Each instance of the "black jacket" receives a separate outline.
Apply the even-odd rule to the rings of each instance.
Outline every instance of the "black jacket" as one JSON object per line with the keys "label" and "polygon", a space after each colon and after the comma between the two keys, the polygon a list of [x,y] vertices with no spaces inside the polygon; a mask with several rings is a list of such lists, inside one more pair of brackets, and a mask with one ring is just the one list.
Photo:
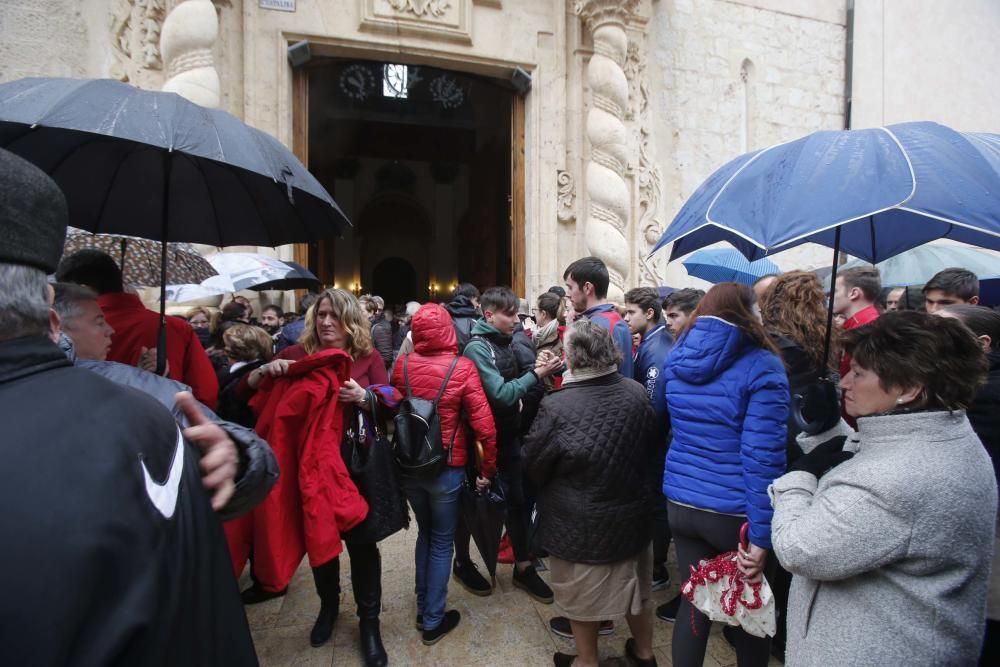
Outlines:
{"label": "black jacket", "polygon": [[385,366],[387,369],[391,368],[393,360],[393,343],[392,328],[390,323],[385,319],[384,315],[380,314],[371,322],[371,329],[370,329],[373,345],[382,358]]}
{"label": "black jacket", "polygon": [[460,295],[444,306],[451,316],[455,328],[458,346],[458,353],[462,354],[465,346],[472,337],[472,329],[475,322],[480,316],[476,307],[468,297]]}
{"label": "black jacket", "polygon": [[967,415],[973,428],[979,437],[991,458],[998,483],[1000,485],[1000,351],[992,351],[987,355],[989,362],[990,368],[986,383],[979,390],[971,407],[967,410]]}
{"label": "black jacket", "polygon": [[6,545],[0,552],[0,570],[6,574],[0,609],[0,665],[256,665],[257,661],[220,524],[201,485],[197,451],[183,440],[170,413],[152,398],[73,365],[49,339],[39,336],[0,341],[0,405],[4,409],[3,463],[0,487],[0,530]]}
{"label": "black jacket", "polygon": [[615,372],[597,378],[567,384],[543,398],[537,417],[524,442],[523,455],[526,472],[537,487],[539,527],[542,544],[552,555],[572,562],[597,564],[616,562],[638,554],[650,541],[652,504],[662,472],[653,465],[656,447],[656,418],[642,385]]}

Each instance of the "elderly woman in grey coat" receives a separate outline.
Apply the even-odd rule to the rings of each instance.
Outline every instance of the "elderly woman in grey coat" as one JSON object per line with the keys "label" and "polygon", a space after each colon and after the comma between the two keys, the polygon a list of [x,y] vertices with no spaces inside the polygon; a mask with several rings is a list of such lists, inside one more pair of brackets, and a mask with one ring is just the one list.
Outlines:
{"label": "elderly woman in grey coat", "polygon": [[998,493],[990,461],[964,413],[987,369],[983,352],[971,332],[958,322],[910,311],[887,313],[873,323],[846,333],[843,349],[851,355],[851,369],[841,381],[846,412],[859,420],[856,434],[842,423],[835,431],[798,441],[808,453],[770,487],[773,503],[772,540],[779,562],[794,575],[788,607],[786,664],[790,667],[840,665],[969,665],[977,662],[982,641]]}
{"label": "elderly woman in grey coat", "polygon": [[545,396],[522,449],[526,471],[537,486],[540,541],[550,555],[549,567],[555,604],[570,621],[578,655],[554,654],[555,667],[598,667],[598,627],[604,619],[625,618],[633,635],[624,648],[632,666],[656,667],[652,649],[652,613],[649,603],[652,576],[652,559],[650,521],[659,475],[652,465],[656,443],[655,417],[642,385],[617,373],[621,353],[606,329],[586,319],[575,322],[565,336],[567,369],[561,389]]}

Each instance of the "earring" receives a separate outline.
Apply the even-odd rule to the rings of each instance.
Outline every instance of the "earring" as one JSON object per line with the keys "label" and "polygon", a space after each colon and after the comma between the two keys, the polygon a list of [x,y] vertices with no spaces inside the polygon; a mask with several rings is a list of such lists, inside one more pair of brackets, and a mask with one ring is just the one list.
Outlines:
{"label": "earring", "polygon": [[896,404],[899,405],[903,404],[904,400],[900,397],[896,399]]}

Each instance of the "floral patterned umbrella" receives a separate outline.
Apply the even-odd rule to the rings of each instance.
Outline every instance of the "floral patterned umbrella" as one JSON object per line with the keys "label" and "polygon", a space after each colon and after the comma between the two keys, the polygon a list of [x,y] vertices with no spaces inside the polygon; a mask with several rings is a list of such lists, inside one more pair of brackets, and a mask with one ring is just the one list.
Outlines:
{"label": "floral patterned umbrella", "polygon": [[[95,234],[72,228],[68,231],[64,247],[64,256],[85,249],[94,249],[102,251],[114,258],[122,270],[124,282],[134,286],[162,286],[160,270],[162,248],[160,242],[129,236],[106,234]],[[217,275],[217,271],[190,243],[167,243],[167,275],[166,284],[196,284]]]}

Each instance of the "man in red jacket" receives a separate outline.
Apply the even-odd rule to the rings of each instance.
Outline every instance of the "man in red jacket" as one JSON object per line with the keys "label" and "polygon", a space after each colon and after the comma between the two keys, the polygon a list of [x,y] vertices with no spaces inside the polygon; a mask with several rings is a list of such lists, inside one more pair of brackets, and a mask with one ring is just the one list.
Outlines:
{"label": "man in red jacket", "polygon": [[[93,288],[99,295],[98,301],[108,324],[115,330],[107,360],[136,366],[145,350],[156,349],[160,323],[158,314],[146,308],[137,295],[124,293],[121,270],[110,256],[100,251],[87,249],[63,258],[56,273],[58,281],[81,284]],[[218,381],[210,360],[189,324],[181,318],[167,317],[166,321],[167,341],[167,377],[190,386],[196,399],[211,409],[215,409],[218,396]]]}
{"label": "man in red jacket", "polygon": [[[880,275],[877,268],[868,268],[858,267],[838,273],[832,297],[834,313],[845,318],[843,327],[845,331],[871,323],[879,317],[879,311],[873,306],[881,291]],[[841,379],[850,371],[850,355],[846,353],[842,355],[839,371]],[[851,426],[856,428],[856,421],[843,411],[844,418]]]}

